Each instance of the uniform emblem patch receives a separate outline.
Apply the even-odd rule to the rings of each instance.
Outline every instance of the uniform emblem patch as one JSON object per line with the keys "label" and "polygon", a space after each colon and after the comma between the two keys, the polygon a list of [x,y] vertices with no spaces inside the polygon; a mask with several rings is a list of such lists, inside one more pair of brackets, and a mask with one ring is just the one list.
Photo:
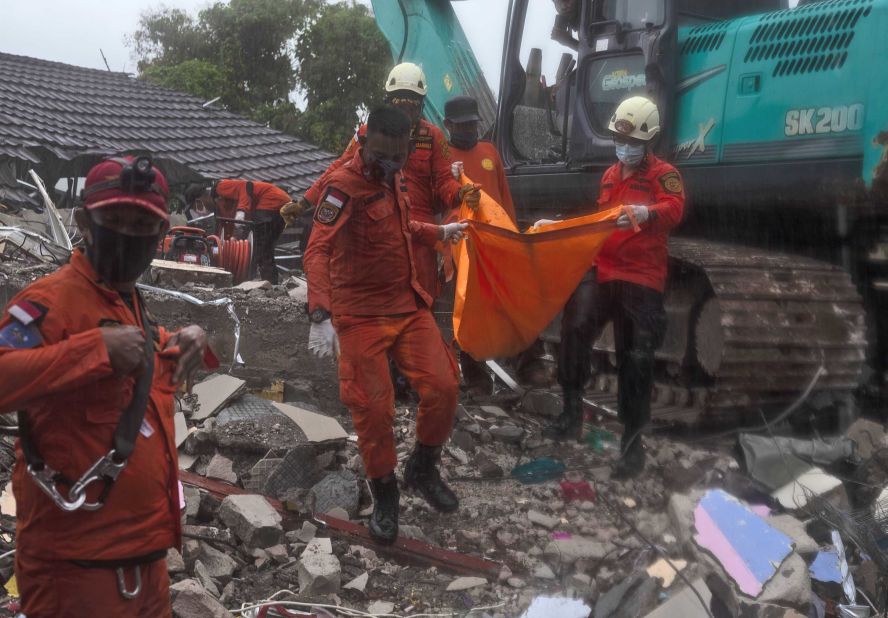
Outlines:
{"label": "uniform emblem patch", "polygon": [[675,194],[681,194],[683,190],[683,185],[680,177],[677,172],[668,172],[660,177],[659,181],[665,191]]}
{"label": "uniform emblem patch", "polygon": [[483,169],[487,171],[493,171],[494,169],[494,165],[493,161],[489,158],[484,158],[481,163]]}
{"label": "uniform emblem patch", "polygon": [[0,347],[4,347],[16,349],[30,349],[38,346],[42,343],[42,339],[39,329],[32,323],[27,325],[14,321],[0,330]]}
{"label": "uniform emblem patch", "polygon": [[441,150],[443,158],[449,160],[451,157],[449,145],[446,139],[440,139]]}
{"label": "uniform emblem patch", "polygon": [[322,201],[315,214],[315,220],[320,223],[329,225],[335,222],[339,217],[343,209],[347,204],[350,199],[348,195],[341,191],[331,187],[326,192]]}

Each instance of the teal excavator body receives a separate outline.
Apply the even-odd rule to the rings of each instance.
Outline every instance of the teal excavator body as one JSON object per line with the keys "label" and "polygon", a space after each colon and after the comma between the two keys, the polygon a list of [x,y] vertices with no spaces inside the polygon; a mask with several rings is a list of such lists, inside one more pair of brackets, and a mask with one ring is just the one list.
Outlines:
{"label": "teal excavator body", "polygon": [[[614,162],[613,142],[606,126],[618,102],[639,93],[657,101],[663,127],[655,150],[681,170],[688,198],[685,218],[670,247],[671,263],[666,302],[670,320],[666,340],[660,351],[656,401],[662,403],[660,417],[710,418],[794,399],[821,364],[827,369],[814,389],[847,397],[865,383],[884,396],[888,375],[888,106],[883,99],[888,91],[888,0],[803,0],[791,9],[784,0],[577,0],[574,13],[558,16],[549,0],[510,0],[495,104],[449,0],[372,0],[377,22],[391,44],[394,58],[422,64],[430,84],[428,116],[440,124],[444,101],[457,94],[471,94],[480,100],[485,132],[495,143],[504,161],[520,223],[587,212],[595,203],[601,173]],[[562,54],[556,71],[546,73],[543,55]],[[606,334],[595,346],[604,352],[614,349]],[[615,382],[600,378],[598,386],[607,391]]]}

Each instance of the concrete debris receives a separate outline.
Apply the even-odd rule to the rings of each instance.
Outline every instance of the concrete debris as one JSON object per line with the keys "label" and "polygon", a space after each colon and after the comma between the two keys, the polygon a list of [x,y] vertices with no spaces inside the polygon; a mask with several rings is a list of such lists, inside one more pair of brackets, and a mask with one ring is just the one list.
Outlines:
{"label": "concrete debris", "polygon": [[645,615],[656,606],[659,589],[659,581],[642,572],[634,574],[604,594],[600,596],[595,606],[593,618],[634,618]]}
{"label": "concrete debris", "polygon": [[268,502],[262,495],[232,495],[224,498],[219,511],[219,517],[246,546],[266,548],[280,543],[283,538],[283,531],[281,525],[281,516]]}
{"label": "concrete debris", "polygon": [[771,515],[766,518],[767,523],[791,538],[794,546],[794,551],[798,554],[804,557],[811,557],[817,553],[819,549],[819,545],[808,533],[804,523],[792,515],[787,514]]}
{"label": "concrete debris", "polygon": [[195,421],[206,419],[216,414],[225,404],[243,393],[246,387],[246,381],[227,375],[214,375],[193,386],[193,397],[196,404],[190,407],[190,418]]}
{"label": "concrete debris", "polygon": [[257,289],[262,290],[269,290],[272,288],[272,284],[266,280],[258,281],[252,280],[248,280],[250,281],[245,281],[237,285],[234,289],[241,290],[246,292],[250,292]]}
{"label": "concrete debris", "polygon": [[675,580],[677,573],[683,570],[687,565],[687,561],[679,559],[675,559],[668,561],[662,558],[646,569],[648,576],[661,579],[663,588],[669,588]]}
{"label": "concrete debris", "polygon": [[519,443],[524,435],[524,429],[512,424],[505,424],[500,426],[492,426],[489,431],[494,440],[509,444]]}
{"label": "concrete debris", "polygon": [[451,592],[467,590],[477,587],[484,586],[488,583],[485,578],[475,577],[461,577],[450,582],[446,588],[446,591]]}
{"label": "concrete debris", "polygon": [[530,510],[527,514],[528,520],[532,523],[543,527],[549,530],[554,529],[560,522],[560,520],[556,518],[548,516],[535,510]]}
{"label": "concrete debris", "polygon": [[235,572],[238,566],[236,561],[228,555],[216,549],[206,542],[200,542],[200,562],[202,562],[210,576],[224,585],[229,581]]}
{"label": "concrete debris", "polygon": [[706,604],[705,608],[691,588],[685,585],[647,615],[645,618],[673,618],[677,617],[688,618],[709,618],[708,608],[711,601],[712,595],[703,579],[697,578],[691,582],[694,588]]}
{"label": "concrete debris", "polygon": [[356,517],[360,498],[360,489],[357,478],[351,471],[341,470],[330,474],[312,487],[310,491],[314,512],[321,513],[327,513],[335,507],[341,508],[348,513],[346,519]]}
{"label": "concrete debris", "polygon": [[608,544],[600,542],[587,538],[574,536],[568,539],[556,539],[547,544],[544,550],[544,554],[547,558],[559,560],[563,564],[572,563],[580,559],[601,559],[606,555],[612,546]]}
{"label": "concrete debris", "polygon": [[289,450],[280,463],[269,475],[262,489],[262,494],[277,498],[281,498],[288,491],[294,489],[308,490],[323,478],[324,474],[322,470],[318,468],[315,448],[309,445],[300,445]]}
{"label": "concrete debris", "polygon": [[582,600],[559,597],[536,597],[526,611],[522,614],[520,618],[551,618],[556,616],[560,618],[585,618],[589,615],[590,609]]}
{"label": "concrete debris", "polygon": [[166,560],[167,570],[169,574],[173,575],[185,572],[186,568],[185,562],[182,556],[178,550],[174,548],[169,548],[167,552]]}
{"label": "concrete debris", "polygon": [[208,478],[212,478],[228,482],[233,484],[237,483],[238,478],[233,469],[233,464],[231,460],[219,454],[215,454],[207,466],[206,475]]}
{"label": "concrete debris", "polygon": [[323,444],[341,442],[347,439],[348,435],[339,422],[332,418],[295,405],[275,402],[274,407],[286,416],[300,428],[304,441],[316,444]]}
{"label": "concrete debris", "polygon": [[534,568],[532,573],[533,577],[539,579],[548,580],[552,580],[556,579],[556,576],[552,569],[548,565],[544,563],[540,563]]}
{"label": "concrete debris", "polygon": [[369,574],[366,572],[364,572],[343,586],[343,589],[349,589],[356,590],[360,592],[364,592],[368,583],[369,579]]}
{"label": "concrete debris", "polygon": [[194,574],[203,587],[212,595],[218,598],[220,593],[209,572],[203,563],[198,559],[195,563],[193,570],[194,570]]}
{"label": "concrete debris", "polygon": [[249,476],[243,481],[244,487],[247,491],[259,492],[262,490],[270,475],[280,464],[284,460],[281,458],[264,458],[259,461],[250,469]]}
{"label": "concrete debris", "polygon": [[314,524],[308,521],[304,521],[300,530],[293,533],[288,533],[288,539],[290,534],[294,534],[296,539],[301,542],[308,543],[314,539],[318,529]]}
{"label": "concrete debris", "polygon": [[331,539],[327,538],[314,538],[309,542],[304,550],[302,555],[311,554],[332,554],[333,551]]}
{"label": "concrete debris", "polygon": [[230,612],[217,600],[197,581],[193,579],[186,579],[170,586],[172,602],[172,609],[174,618],[230,618]]}
{"label": "concrete debris", "polygon": [[151,264],[149,269],[145,276],[150,284],[164,288],[180,288],[191,282],[201,285],[222,289],[231,286],[233,278],[231,273],[223,269],[214,267],[166,260],[154,259]]}
{"label": "concrete debris", "polygon": [[233,537],[230,531],[226,529],[209,526],[189,525],[183,525],[183,536],[187,538],[192,538],[202,540],[227,544],[233,544]]}
{"label": "concrete debris", "polygon": [[368,605],[366,612],[372,615],[383,615],[392,613],[395,608],[395,603],[384,601],[374,601]]}
{"label": "concrete debris", "polygon": [[325,553],[305,552],[300,559],[298,568],[299,590],[301,595],[320,595],[335,594],[339,592],[340,586],[341,568],[340,561],[335,556]]}

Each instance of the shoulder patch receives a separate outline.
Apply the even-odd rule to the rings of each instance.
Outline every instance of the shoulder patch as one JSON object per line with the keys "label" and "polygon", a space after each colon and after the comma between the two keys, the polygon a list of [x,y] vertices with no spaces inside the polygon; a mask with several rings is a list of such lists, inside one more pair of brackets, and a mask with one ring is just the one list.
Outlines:
{"label": "shoulder patch", "polygon": [[494,171],[495,167],[493,160],[489,158],[483,158],[481,162],[482,168],[487,171]]}
{"label": "shoulder patch", "polygon": [[47,313],[47,309],[40,305],[26,300],[22,300],[17,303],[9,307],[8,312],[13,319],[26,326],[38,321]]}
{"label": "shoulder patch", "polygon": [[683,186],[682,181],[678,173],[674,171],[671,171],[659,177],[659,181],[664,190],[669,193],[676,194],[681,194],[683,190]]}
{"label": "shoulder patch", "polygon": [[321,202],[315,213],[315,220],[323,224],[329,225],[334,223],[338,218],[350,199],[348,195],[342,191],[332,187],[327,189]]}
{"label": "shoulder patch", "polygon": [[17,321],[13,321],[0,330],[0,347],[4,347],[16,349],[28,349],[38,347],[42,342],[42,337],[36,325],[32,322],[28,324],[24,324]]}
{"label": "shoulder patch", "polygon": [[445,138],[440,138],[441,151],[443,158],[449,160],[451,157],[449,144]]}

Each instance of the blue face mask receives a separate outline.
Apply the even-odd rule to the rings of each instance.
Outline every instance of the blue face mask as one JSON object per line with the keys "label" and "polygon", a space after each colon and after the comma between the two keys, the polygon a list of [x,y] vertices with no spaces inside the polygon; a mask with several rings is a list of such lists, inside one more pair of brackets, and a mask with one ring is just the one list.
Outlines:
{"label": "blue face mask", "polygon": [[617,158],[625,165],[632,167],[637,166],[643,160],[646,150],[645,144],[616,144],[615,148]]}

